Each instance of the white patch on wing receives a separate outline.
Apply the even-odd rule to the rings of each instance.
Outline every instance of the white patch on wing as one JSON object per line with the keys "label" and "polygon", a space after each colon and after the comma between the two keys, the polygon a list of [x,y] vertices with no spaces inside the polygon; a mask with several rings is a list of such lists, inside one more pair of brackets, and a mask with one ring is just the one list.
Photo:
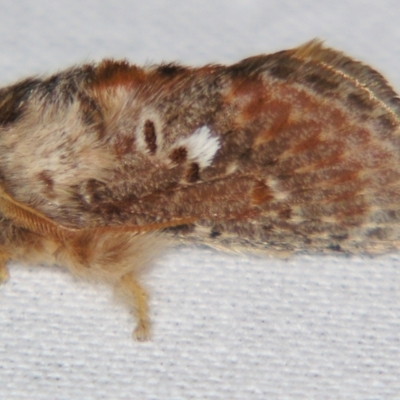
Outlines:
{"label": "white patch on wing", "polygon": [[187,149],[188,155],[188,159],[193,162],[197,162],[202,169],[210,165],[215,155],[219,149],[220,145],[219,138],[212,136],[210,130],[208,126],[204,125],[197,129],[189,136],[179,141],[176,146],[179,147],[183,146]]}

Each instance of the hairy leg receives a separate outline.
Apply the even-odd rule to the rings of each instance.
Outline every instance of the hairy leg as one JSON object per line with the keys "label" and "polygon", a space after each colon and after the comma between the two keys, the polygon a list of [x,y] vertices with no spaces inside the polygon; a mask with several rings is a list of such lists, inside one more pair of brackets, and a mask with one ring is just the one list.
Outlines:
{"label": "hairy leg", "polygon": [[117,284],[116,289],[118,292],[128,304],[136,314],[137,324],[133,332],[133,337],[139,341],[144,341],[149,340],[151,324],[148,314],[148,296],[145,290],[134,277],[132,273],[130,273],[123,276]]}
{"label": "hairy leg", "polygon": [[8,269],[6,265],[7,261],[9,260],[9,256],[5,249],[0,248],[0,284],[5,283],[9,278],[9,274]]}
{"label": "hairy leg", "polygon": [[139,341],[149,340],[151,323],[148,314],[148,295],[139,282],[139,278],[149,261],[164,247],[162,241],[158,240],[158,236],[151,234],[142,234],[127,232],[117,232],[111,231],[88,231],[65,243],[57,253],[57,258],[60,264],[67,266],[75,275],[107,282],[114,285],[117,294],[130,308],[137,318],[137,325],[132,336]]}

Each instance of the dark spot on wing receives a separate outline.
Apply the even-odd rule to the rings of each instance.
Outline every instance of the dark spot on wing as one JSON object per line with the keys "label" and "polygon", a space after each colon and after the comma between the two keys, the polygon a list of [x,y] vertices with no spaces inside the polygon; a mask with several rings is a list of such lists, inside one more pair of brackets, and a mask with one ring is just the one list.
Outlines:
{"label": "dark spot on wing", "polygon": [[337,244],[330,244],[328,247],[328,249],[334,251],[334,252],[338,252],[342,251],[341,246]]}
{"label": "dark spot on wing", "polygon": [[212,230],[210,233],[210,238],[216,238],[222,235],[222,233],[216,230]]}
{"label": "dark spot on wing", "polygon": [[348,94],[347,98],[351,105],[356,107],[361,110],[366,111],[370,111],[374,108],[374,104],[373,103],[370,99],[367,93],[353,93],[355,92]]}
{"label": "dark spot on wing", "polygon": [[155,126],[153,122],[149,120],[147,120],[144,125],[144,139],[146,143],[147,147],[148,151],[149,149],[150,154],[155,154],[155,153],[157,149],[157,140]]}
{"label": "dark spot on wing", "polygon": [[321,76],[321,74],[313,73],[312,74],[306,75],[304,78],[305,82],[306,82],[311,85],[311,87],[317,91],[318,92],[323,93],[337,89],[339,85],[339,83],[328,79],[325,77]]}
{"label": "dark spot on wing", "polygon": [[269,71],[271,76],[272,76],[279,79],[287,79],[292,73],[293,75],[294,70],[288,66],[282,65],[275,65],[277,66],[273,66]]}
{"label": "dark spot on wing", "polygon": [[279,211],[279,217],[284,220],[289,220],[291,218],[292,214],[292,210],[290,208],[286,208]]}
{"label": "dark spot on wing", "polygon": [[194,224],[184,224],[182,225],[178,225],[163,229],[164,232],[169,232],[174,234],[181,235],[189,234],[194,232],[195,228]]}
{"label": "dark spot on wing", "polygon": [[178,164],[180,164],[186,161],[188,153],[187,148],[182,146],[175,149],[171,152],[169,156],[170,160]]}
{"label": "dark spot on wing", "polygon": [[166,77],[170,78],[175,76],[180,73],[181,73],[187,70],[187,68],[181,66],[173,63],[168,63],[170,64],[165,64],[161,65],[157,68],[155,72],[163,77]]}
{"label": "dark spot on wing", "polygon": [[194,183],[200,180],[200,168],[198,163],[191,163],[188,170],[187,174],[187,178],[186,178],[189,183]]}

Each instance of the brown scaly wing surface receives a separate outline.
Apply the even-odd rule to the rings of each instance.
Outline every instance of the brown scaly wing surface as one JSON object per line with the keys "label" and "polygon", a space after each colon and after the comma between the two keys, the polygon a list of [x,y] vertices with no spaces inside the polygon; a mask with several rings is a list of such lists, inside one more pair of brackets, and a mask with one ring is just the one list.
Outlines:
{"label": "brown scaly wing surface", "polygon": [[230,248],[245,247],[291,251],[335,251],[380,253],[400,247],[400,223],[399,99],[383,78],[374,70],[314,41],[297,49],[247,59],[228,67],[213,65],[197,69],[191,69],[172,64],[140,68],[121,62],[106,61],[69,70],[44,80],[27,80],[0,92],[0,166],[3,189],[13,200],[44,216],[57,225],[75,229],[123,226],[161,228],[183,240],[200,240],[212,245]]}

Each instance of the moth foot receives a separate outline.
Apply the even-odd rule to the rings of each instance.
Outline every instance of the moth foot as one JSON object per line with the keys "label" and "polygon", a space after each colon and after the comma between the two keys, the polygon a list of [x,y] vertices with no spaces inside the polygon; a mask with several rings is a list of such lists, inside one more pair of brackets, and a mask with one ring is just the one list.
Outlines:
{"label": "moth foot", "polygon": [[9,280],[9,273],[8,268],[4,265],[0,265],[0,284],[2,284]]}
{"label": "moth foot", "polygon": [[131,273],[123,276],[117,284],[117,291],[128,304],[138,320],[136,327],[133,332],[133,338],[138,341],[142,342],[148,340],[150,337],[150,331],[151,323],[148,314],[148,297],[146,292]]}
{"label": "moth foot", "polygon": [[141,342],[148,341],[150,338],[150,327],[151,325],[149,321],[148,321],[143,320],[139,321],[136,327],[133,332],[133,338],[137,341]]}

